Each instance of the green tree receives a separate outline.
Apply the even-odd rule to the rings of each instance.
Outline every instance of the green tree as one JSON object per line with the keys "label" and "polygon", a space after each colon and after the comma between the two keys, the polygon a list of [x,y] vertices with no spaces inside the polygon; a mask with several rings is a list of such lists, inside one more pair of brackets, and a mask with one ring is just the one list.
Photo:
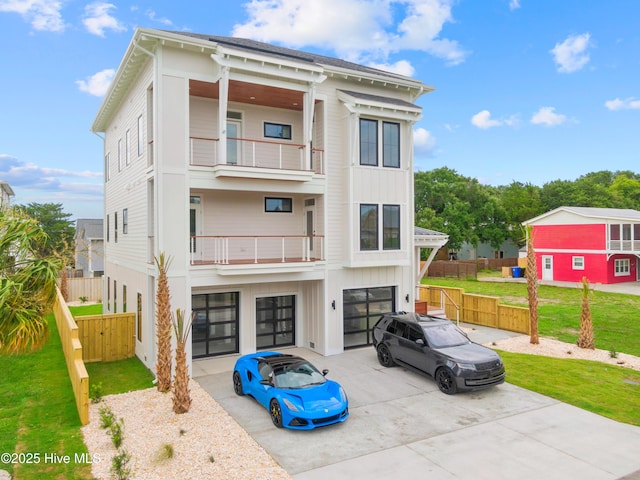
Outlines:
{"label": "green tree", "polygon": [[59,261],[51,257],[42,256],[42,246],[47,240],[47,235],[37,221],[18,209],[0,209],[0,352],[10,354],[36,350],[45,344],[48,334],[48,327],[46,316],[51,309],[56,297],[56,279],[61,266]]}
{"label": "green tree", "polygon": [[73,242],[75,231],[74,223],[70,220],[71,214],[63,212],[63,206],[59,203],[30,203],[27,205],[18,205],[17,207],[33,218],[37,220],[40,226],[47,235],[47,241],[38,246],[40,255],[44,257],[60,257],[63,261],[64,265],[73,265],[74,251]]}

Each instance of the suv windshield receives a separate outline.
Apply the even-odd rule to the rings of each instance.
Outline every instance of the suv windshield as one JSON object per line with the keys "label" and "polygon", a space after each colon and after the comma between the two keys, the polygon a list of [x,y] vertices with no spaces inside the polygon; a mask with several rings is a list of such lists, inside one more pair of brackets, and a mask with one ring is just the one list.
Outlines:
{"label": "suv windshield", "polygon": [[437,348],[449,347],[461,345],[469,343],[469,340],[462,331],[452,324],[440,324],[442,325],[422,327],[430,346]]}
{"label": "suv windshield", "polygon": [[306,362],[285,365],[274,371],[274,386],[278,388],[303,388],[315,385],[319,385],[326,382],[326,378],[312,365]]}

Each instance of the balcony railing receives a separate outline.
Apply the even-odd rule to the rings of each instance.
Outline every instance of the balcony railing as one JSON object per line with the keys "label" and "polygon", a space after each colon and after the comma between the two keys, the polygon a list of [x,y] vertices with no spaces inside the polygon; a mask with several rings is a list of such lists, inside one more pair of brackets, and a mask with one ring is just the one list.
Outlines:
{"label": "balcony railing", "polygon": [[298,262],[311,262],[324,260],[324,236],[299,236],[191,236],[190,243],[191,265],[198,265],[217,264],[221,265],[242,264],[276,264]]}
{"label": "balcony railing", "polygon": [[311,155],[311,164],[310,169],[305,166],[305,145],[243,138],[227,138],[227,162],[218,159],[218,145],[219,139],[213,138],[190,137],[190,164],[196,166],[237,165],[236,166],[266,168],[284,170],[307,171],[311,170],[317,174],[324,174],[324,150],[312,148]]}
{"label": "balcony railing", "polygon": [[640,240],[608,240],[608,251],[633,252],[640,252]]}

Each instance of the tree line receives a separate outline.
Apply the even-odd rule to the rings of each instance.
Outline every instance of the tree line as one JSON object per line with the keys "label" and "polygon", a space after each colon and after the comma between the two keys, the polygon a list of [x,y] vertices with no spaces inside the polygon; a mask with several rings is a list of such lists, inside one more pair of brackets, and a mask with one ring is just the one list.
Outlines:
{"label": "tree line", "polygon": [[503,186],[482,185],[476,178],[466,177],[447,167],[426,171],[414,173],[415,187],[415,225],[449,234],[448,248],[459,249],[465,241],[475,246],[485,241],[497,250],[505,240],[511,240],[520,246],[524,245],[525,233],[521,223],[562,206],[634,209],[640,211],[640,174],[630,171],[599,171],[586,174],[575,180],[554,180],[541,186],[515,181]]}

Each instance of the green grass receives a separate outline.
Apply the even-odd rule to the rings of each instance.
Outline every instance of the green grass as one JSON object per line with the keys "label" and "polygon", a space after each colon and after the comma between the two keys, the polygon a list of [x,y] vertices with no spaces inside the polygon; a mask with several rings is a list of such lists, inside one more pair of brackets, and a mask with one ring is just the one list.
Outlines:
{"label": "green grass", "polygon": [[[593,291],[590,298],[590,303],[596,348],[640,356],[640,323],[637,319],[640,308],[640,296]],[[539,335],[554,338],[567,343],[576,343],[579,334],[581,310],[581,290],[577,288],[568,288],[540,285],[538,289],[539,297]],[[492,282],[428,277],[422,283],[434,285],[461,288],[470,293],[500,297],[502,304],[528,307],[526,283]]]}
{"label": "green grass", "polygon": [[599,362],[573,359],[561,359],[499,351],[505,363],[508,382],[612,419],[640,427],[640,371],[610,365]]}
{"label": "green grass", "polygon": [[[12,356],[0,356],[0,453],[23,453],[32,454],[31,460],[39,459],[39,463],[23,464],[0,464],[0,468],[8,471],[16,480],[26,480],[47,478],[76,479],[92,479],[90,464],[74,462],[76,454],[88,453],[80,430],[81,426],[59,336],[53,315],[48,315],[50,336],[45,346],[37,352]],[[152,374],[135,358],[122,361],[103,364],[87,364],[91,382],[102,382],[104,395],[143,388],[151,387]],[[85,315],[101,313],[101,305],[87,305],[70,308],[73,315]],[[70,463],[45,461],[45,454],[70,455]]]}

